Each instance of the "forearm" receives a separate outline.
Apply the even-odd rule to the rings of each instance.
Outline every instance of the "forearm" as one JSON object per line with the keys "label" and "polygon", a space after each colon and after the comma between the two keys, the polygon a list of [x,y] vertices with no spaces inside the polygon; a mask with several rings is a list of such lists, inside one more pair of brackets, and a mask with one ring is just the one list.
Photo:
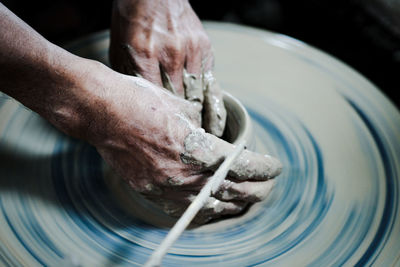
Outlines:
{"label": "forearm", "polygon": [[26,24],[0,3],[0,23],[1,27],[0,42],[0,90],[19,101],[51,122],[57,127],[67,133],[81,138],[86,118],[82,115],[90,102],[94,92],[85,91],[85,86],[81,83],[86,79],[90,79],[90,75],[86,75],[92,67],[97,65],[90,61],[73,55],[48,41]]}

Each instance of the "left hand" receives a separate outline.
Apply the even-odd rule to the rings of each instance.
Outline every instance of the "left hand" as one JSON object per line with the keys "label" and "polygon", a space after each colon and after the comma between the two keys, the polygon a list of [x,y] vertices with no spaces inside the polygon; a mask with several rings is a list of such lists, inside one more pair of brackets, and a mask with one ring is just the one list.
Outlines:
{"label": "left hand", "polygon": [[118,0],[114,2],[112,23],[110,51],[110,61],[113,68],[118,71],[125,74],[140,76],[154,83],[171,91],[175,94],[190,101],[194,102],[203,107],[202,112],[202,127],[208,132],[218,136],[222,136],[226,120],[226,110],[223,103],[222,93],[213,75],[212,70],[214,59],[209,39],[199,19],[194,12],[187,0]]}
{"label": "left hand", "polygon": [[[200,128],[198,107],[190,102],[176,96],[142,78],[119,74],[101,65],[89,62],[88,75],[79,75],[74,104],[81,103],[73,113],[79,118],[78,123],[71,123],[70,120],[58,119],[55,124],[66,133],[85,140],[96,147],[102,157],[133,189],[158,205],[167,213],[175,217],[180,217],[221,163],[234,149],[234,145],[206,132]],[[274,183],[274,178],[281,173],[282,164],[275,158],[245,150],[235,161],[222,185],[216,193],[209,197],[193,222],[200,224],[227,214],[233,215],[242,212],[244,208],[250,204],[261,201],[267,197]]]}

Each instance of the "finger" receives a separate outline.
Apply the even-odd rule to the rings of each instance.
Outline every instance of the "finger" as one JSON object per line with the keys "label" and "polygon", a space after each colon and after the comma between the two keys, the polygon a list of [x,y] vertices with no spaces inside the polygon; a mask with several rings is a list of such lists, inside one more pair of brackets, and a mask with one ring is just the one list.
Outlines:
{"label": "finger", "polygon": [[242,211],[247,204],[244,202],[227,202],[219,200],[213,197],[209,197],[202,208],[199,212],[200,215],[221,215],[236,214]]}
{"label": "finger", "polygon": [[142,77],[159,86],[162,87],[162,83],[159,65],[157,58],[149,58],[139,54],[135,51],[133,47],[128,44],[121,46],[125,52],[122,63],[119,69],[122,73],[126,74],[131,75]]}
{"label": "finger", "polygon": [[167,179],[168,187],[177,188],[181,190],[198,190],[202,188],[207,181],[208,177],[209,177],[213,174],[210,173],[202,173],[202,174],[186,176],[187,177],[180,176],[170,177]]}
{"label": "finger", "polygon": [[152,202],[158,206],[166,213],[171,216],[176,217],[180,217],[193,200],[195,195],[198,194],[198,191],[181,191],[165,190],[161,196],[147,195],[143,195],[144,197]]}
{"label": "finger", "polygon": [[185,68],[183,72],[183,79],[185,94],[185,98],[190,101],[194,101],[198,102],[202,105],[204,99],[203,95],[202,76],[202,58],[201,51],[190,41],[187,46],[186,56],[185,63]]}
{"label": "finger", "polygon": [[189,204],[173,200],[163,199],[159,198],[157,199],[148,199],[150,200],[158,206],[167,214],[173,217],[180,217],[184,212]]}
{"label": "finger", "polygon": [[282,170],[282,166],[281,162],[277,159],[269,155],[263,155],[246,150],[235,160],[228,174],[229,176],[238,180],[259,180],[263,181],[271,179],[279,175]]}
{"label": "finger", "polygon": [[[282,169],[282,165],[279,160],[269,155],[264,155],[247,150],[244,150],[234,162],[231,167],[227,175],[232,178],[241,181],[250,180],[257,181],[255,180],[263,181],[268,180],[277,176],[281,173]],[[226,157],[233,152],[235,146],[221,139],[212,136],[209,138],[214,138],[216,143],[215,148],[215,153],[219,153]]]}
{"label": "finger", "polygon": [[207,133],[202,128],[193,129],[185,138],[184,143],[184,152],[180,154],[181,161],[184,163],[203,171],[210,170],[215,170],[224,159],[224,155],[220,149],[218,145],[218,138],[212,135]]}
{"label": "finger", "polygon": [[208,42],[202,47],[201,58],[202,61],[201,62],[202,73],[206,73],[213,70],[214,68],[214,54],[210,42]]}
{"label": "finger", "polygon": [[179,48],[167,47],[162,50],[159,60],[161,64],[160,67],[163,86],[174,94],[184,98],[183,81],[183,72],[185,56],[185,51],[181,51]]}
{"label": "finger", "polygon": [[203,110],[203,128],[208,132],[218,137],[222,136],[225,128],[227,114],[223,99],[223,95],[221,90],[211,71],[210,71],[203,74],[204,95]]}
{"label": "finger", "polygon": [[199,128],[201,127],[202,114],[201,113],[202,109],[202,105],[200,102],[194,101],[193,102],[187,101],[185,99],[184,103],[188,106],[181,110],[187,118],[193,125],[194,127]]}
{"label": "finger", "polygon": [[199,224],[203,224],[211,220],[219,218],[223,216],[231,215],[235,215],[240,213],[244,210],[248,203],[242,202],[227,202],[221,201],[212,197],[210,197],[204,206],[199,212],[194,219],[193,223]]}
{"label": "finger", "polygon": [[[199,211],[197,217],[209,217],[209,219],[216,218],[225,215],[230,215],[239,213],[246,207],[247,203],[243,202],[227,202],[221,201],[213,197],[209,197],[202,208]],[[157,198],[149,196],[146,196],[146,198],[154,203],[161,208],[164,212],[173,217],[180,217],[185,211],[195,198],[196,194],[190,193],[185,196],[181,194],[178,198],[178,196],[173,196],[170,198],[165,197],[161,198]]]}
{"label": "finger", "polygon": [[212,72],[213,67],[214,63],[214,58],[211,45],[208,41],[208,45],[203,46],[202,59],[202,78],[204,99],[203,106],[203,128],[208,132],[218,137],[222,136],[225,128],[226,120],[226,109],[224,105],[223,96],[222,92]]}
{"label": "finger", "polygon": [[186,99],[192,102],[196,102],[200,104],[202,104],[204,99],[202,85],[202,81],[200,75],[198,75],[191,73],[184,69],[183,74],[183,81],[185,93],[185,99]]}
{"label": "finger", "polygon": [[261,181],[246,181],[238,183],[227,179],[225,179],[218,192],[213,196],[216,198],[223,201],[239,200],[245,202],[252,202],[252,203],[261,201],[265,199],[269,194],[275,183],[275,180]]}
{"label": "finger", "polygon": [[[235,146],[213,135],[206,133],[201,129],[197,129],[186,137],[184,142],[185,152],[181,154],[181,159],[184,163],[197,165],[201,168],[206,169],[215,170],[228,155],[233,152]],[[280,174],[282,169],[282,165],[279,160],[268,155],[263,155],[246,150],[245,149],[233,163],[229,172],[228,176],[241,181],[248,180],[268,180]]]}
{"label": "finger", "polygon": [[189,42],[186,48],[186,52],[185,67],[188,72],[195,75],[199,77],[202,73],[202,63],[203,65],[202,58],[202,50],[201,52],[196,43],[195,45],[193,42]]}
{"label": "finger", "polygon": [[[243,211],[247,204],[246,202],[238,201],[221,201],[213,197],[209,197],[206,201],[202,208],[200,209],[193,222],[196,223],[204,223],[210,220],[226,215],[232,215],[237,214]],[[162,197],[150,196],[145,195],[146,198],[154,203],[158,206],[167,214],[173,217],[180,217],[185,212],[188,207],[194,200],[198,193],[199,192],[186,192],[182,191],[180,192],[176,192],[176,194],[170,195],[163,195]]]}

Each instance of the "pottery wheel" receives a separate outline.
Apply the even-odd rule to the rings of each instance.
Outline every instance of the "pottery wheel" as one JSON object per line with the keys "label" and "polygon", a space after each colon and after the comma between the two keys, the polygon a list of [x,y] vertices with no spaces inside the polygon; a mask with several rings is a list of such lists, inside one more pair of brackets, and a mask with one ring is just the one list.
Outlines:
{"label": "pottery wheel", "polygon": [[[163,260],[163,266],[245,266],[249,265],[290,266],[363,265],[390,266],[399,265],[400,237],[399,182],[400,162],[400,114],[375,86],[355,71],[337,60],[299,41],[278,34],[227,24],[207,23],[206,28],[212,41],[216,58],[216,75],[223,89],[240,99],[249,111],[254,125],[256,150],[269,153],[279,158],[285,167],[268,199],[252,208],[244,216],[185,231]],[[102,160],[93,147],[63,135],[38,116],[5,95],[0,95],[0,266],[141,266],[164,238],[169,230],[154,226],[132,215],[125,209],[107,181]],[[73,53],[107,63],[109,32],[102,32],[73,43],[68,48]]]}

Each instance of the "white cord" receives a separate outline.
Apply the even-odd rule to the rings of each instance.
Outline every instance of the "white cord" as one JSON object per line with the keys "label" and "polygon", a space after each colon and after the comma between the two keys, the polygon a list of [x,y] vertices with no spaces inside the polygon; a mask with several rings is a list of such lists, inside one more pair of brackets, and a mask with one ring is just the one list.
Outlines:
{"label": "white cord", "polygon": [[201,190],[194,200],[189,206],[179,220],[175,224],[166,237],[157,249],[153,253],[148,260],[144,266],[145,267],[153,267],[160,266],[162,259],[168,250],[179,237],[185,229],[190,223],[199,211],[203,206],[207,200],[211,193],[216,193],[226,176],[230,168],[234,161],[240,154],[245,147],[245,139],[236,147],[232,154],[227,157],[218,169]]}

